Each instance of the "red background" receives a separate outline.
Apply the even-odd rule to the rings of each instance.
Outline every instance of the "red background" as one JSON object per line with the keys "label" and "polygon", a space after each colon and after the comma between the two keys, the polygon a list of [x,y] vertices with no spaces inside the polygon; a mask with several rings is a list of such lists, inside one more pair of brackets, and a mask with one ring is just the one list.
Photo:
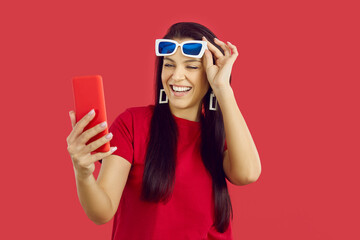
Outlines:
{"label": "red background", "polygon": [[1,45],[0,43],[2,160],[1,183],[1,239],[111,239],[112,221],[99,227],[87,218],[78,200],[72,164],[67,148],[66,138],[72,129],[68,112],[74,108],[71,81],[72,76],[99,74],[103,76],[109,125],[125,108],[150,104],[153,100],[154,66],[154,40],[163,36],[172,23],[182,21],[194,21],[209,27],[221,40],[230,42],[237,46],[240,55],[233,66],[232,84],[239,107],[247,123],[261,158],[262,173],[257,182],[242,187],[229,185],[234,212],[233,231],[234,239],[258,240],[267,239],[360,239],[358,228],[359,220],[359,144],[359,9],[355,1],[288,1],[284,0],[264,1],[141,1],[1,1],[0,6]]}

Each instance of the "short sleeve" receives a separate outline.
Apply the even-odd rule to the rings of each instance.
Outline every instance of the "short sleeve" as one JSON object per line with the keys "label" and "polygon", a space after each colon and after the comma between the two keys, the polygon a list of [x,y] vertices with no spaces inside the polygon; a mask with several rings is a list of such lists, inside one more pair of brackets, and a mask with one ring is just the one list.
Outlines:
{"label": "short sleeve", "polygon": [[[117,147],[116,151],[111,154],[116,155],[124,158],[132,164],[133,158],[133,132],[134,134],[133,127],[133,121],[132,114],[127,110],[126,110],[118,116],[114,121],[109,128],[109,132],[113,133],[113,137],[110,141],[110,147]],[[102,163],[102,160],[99,161]]]}

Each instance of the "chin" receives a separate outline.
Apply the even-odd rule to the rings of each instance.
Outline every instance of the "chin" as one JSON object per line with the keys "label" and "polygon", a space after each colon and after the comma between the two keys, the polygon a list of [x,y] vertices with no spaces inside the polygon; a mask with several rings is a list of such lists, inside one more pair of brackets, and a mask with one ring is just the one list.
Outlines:
{"label": "chin", "polygon": [[170,99],[169,101],[169,107],[171,104],[171,107],[179,109],[185,109],[189,108],[189,104],[188,104],[185,102],[179,103],[181,102],[172,102]]}

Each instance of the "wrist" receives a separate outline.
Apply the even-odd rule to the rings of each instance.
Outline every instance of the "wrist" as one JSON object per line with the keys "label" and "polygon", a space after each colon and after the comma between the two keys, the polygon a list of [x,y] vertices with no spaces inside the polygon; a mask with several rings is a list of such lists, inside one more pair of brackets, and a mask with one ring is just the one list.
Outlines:
{"label": "wrist", "polygon": [[221,101],[222,99],[226,100],[225,99],[234,97],[234,93],[233,90],[229,84],[228,86],[226,86],[219,88],[214,88],[213,90],[216,97],[218,101]]}
{"label": "wrist", "polygon": [[92,179],[91,180],[91,176],[92,178],[93,176],[92,172],[91,174],[85,174],[78,171],[74,168],[75,178],[77,182],[88,183],[90,183]]}

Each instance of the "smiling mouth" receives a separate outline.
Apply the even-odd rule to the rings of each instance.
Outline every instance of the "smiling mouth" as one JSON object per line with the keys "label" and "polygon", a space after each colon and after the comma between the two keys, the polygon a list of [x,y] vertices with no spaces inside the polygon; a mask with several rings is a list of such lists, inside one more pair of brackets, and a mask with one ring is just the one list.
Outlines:
{"label": "smiling mouth", "polygon": [[188,86],[180,87],[172,85],[170,85],[171,90],[174,92],[179,93],[188,92],[193,88],[191,87],[186,87]]}

